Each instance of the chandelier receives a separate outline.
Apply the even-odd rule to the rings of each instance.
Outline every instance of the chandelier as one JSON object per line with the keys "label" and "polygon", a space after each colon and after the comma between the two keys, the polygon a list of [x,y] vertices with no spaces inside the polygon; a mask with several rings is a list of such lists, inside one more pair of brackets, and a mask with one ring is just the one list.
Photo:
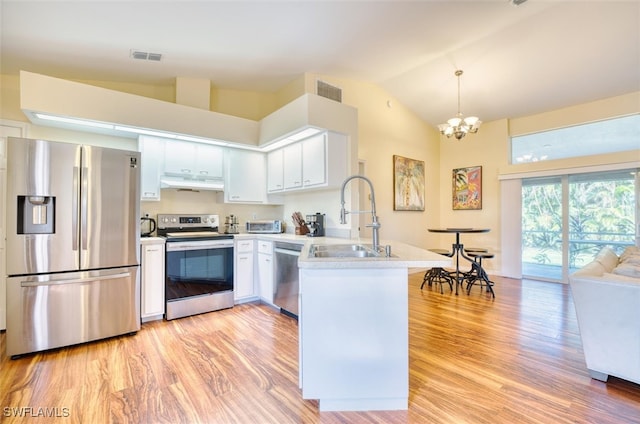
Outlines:
{"label": "chandelier", "polygon": [[437,126],[441,134],[445,135],[449,138],[452,136],[459,140],[463,138],[467,133],[477,133],[478,130],[482,122],[480,121],[478,117],[472,116],[464,118],[460,110],[460,77],[464,72],[461,70],[456,70],[455,74],[458,79],[458,112],[456,117],[449,119],[446,124],[441,124]]}

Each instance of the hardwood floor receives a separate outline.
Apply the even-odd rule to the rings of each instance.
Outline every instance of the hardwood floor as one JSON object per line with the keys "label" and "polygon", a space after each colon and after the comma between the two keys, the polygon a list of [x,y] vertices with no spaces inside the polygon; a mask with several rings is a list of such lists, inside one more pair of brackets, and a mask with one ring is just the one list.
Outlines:
{"label": "hardwood floor", "polygon": [[[567,285],[496,278],[495,301],[475,287],[470,295],[440,294],[439,288],[419,290],[423,274],[411,274],[409,285],[410,398],[408,411],[319,413],[316,401],[302,400],[298,387],[297,322],[263,305],[247,304],[222,311],[171,321],[145,323],[138,334],[26,356],[13,361],[5,356],[5,333],[0,334],[0,422],[139,423],[524,423],[640,423],[640,386],[612,377],[607,384],[590,379],[585,366],[573,304]],[[38,417],[15,417],[19,413]],[[50,419],[42,415],[59,415]]]}

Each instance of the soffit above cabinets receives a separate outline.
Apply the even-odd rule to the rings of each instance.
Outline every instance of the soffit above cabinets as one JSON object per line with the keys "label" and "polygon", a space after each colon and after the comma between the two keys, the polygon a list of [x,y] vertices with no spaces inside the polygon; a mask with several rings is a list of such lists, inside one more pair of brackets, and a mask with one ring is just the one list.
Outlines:
{"label": "soffit above cabinets", "polygon": [[259,121],[255,121],[192,107],[28,72],[22,70],[20,78],[21,108],[31,122],[38,125],[60,127],[81,131],[107,134],[120,137],[135,138],[142,134],[172,139],[218,145],[266,152],[325,130],[329,130],[353,135],[357,130],[357,109],[311,94],[305,94]]}

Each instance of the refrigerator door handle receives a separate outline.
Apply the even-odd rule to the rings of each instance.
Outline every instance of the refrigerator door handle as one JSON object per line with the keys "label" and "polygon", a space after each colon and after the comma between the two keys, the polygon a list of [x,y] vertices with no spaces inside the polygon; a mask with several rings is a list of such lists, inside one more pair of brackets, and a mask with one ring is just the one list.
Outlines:
{"label": "refrigerator door handle", "polygon": [[87,250],[88,246],[88,198],[89,194],[88,185],[88,168],[83,166],[81,174],[82,179],[81,182],[81,202],[82,200],[81,209],[81,250]]}
{"label": "refrigerator door handle", "polygon": [[73,233],[72,242],[72,250],[77,252],[78,248],[78,212],[79,190],[79,167],[74,167],[73,172],[72,206],[72,235]]}
{"label": "refrigerator door handle", "polygon": [[29,287],[48,286],[72,284],[89,283],[97,281],[107,280],[114,279],[127,278],[131,276],[131,272],[124,272],[122,273],[92,277],[80,278],[63,280],[41,281],[29,282],[31,281],[25,281],[21,282],[21,287]]}

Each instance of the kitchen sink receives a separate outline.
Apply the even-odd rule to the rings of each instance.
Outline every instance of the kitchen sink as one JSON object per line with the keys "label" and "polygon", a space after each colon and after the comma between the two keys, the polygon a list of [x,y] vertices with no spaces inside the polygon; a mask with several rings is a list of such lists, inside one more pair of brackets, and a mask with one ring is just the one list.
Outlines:
{"label": "kitchen sink", "polygon": [[358,244],[337,244],[335,245],[312,245],[310,249],[310,257],[321,258],[358,258],[379,257],[383,256],[379,253],[366,246]]}

